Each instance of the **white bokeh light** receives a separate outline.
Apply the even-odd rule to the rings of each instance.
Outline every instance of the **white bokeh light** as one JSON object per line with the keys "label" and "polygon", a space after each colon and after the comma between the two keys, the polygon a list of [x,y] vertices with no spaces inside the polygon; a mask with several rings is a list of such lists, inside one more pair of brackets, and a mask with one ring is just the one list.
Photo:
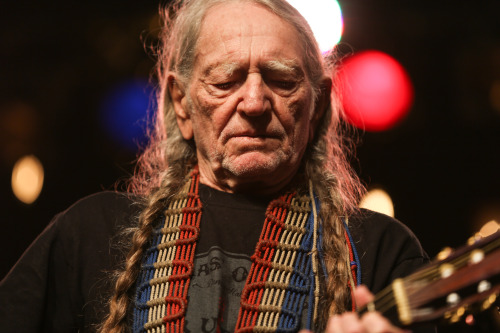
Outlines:
{"label": "white bokeh light", "polygon": [[321,51],[326,52],[334,48],[341,38],[343,30],[343,23],[341,9],[337,1],[333,0],[288,0],[288,2],[300,12],[308,22],[312,29]]}
{"label": "white bokeh light", "polygon": [[360,208],[364,208],[381,213],[389,216],[394,217],[394,206],[391,198],[389,194],[383,190],[379,189],[373,189],[366,193],[362,199],[360,203]]}

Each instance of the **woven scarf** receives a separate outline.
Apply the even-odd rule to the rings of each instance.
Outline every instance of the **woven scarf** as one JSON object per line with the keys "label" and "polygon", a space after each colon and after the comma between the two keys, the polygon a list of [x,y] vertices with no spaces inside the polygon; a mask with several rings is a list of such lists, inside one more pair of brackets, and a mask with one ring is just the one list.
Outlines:
{"label": "woven scarf", "polygon": [[[318,224],[316,215],[320,205],[317,199],[311,200],[310,196],[298,195],[294,191],[271,201],[266,211],[266,216],[262,231],[254,253],[251,258],[252,264],[241,297],[241,305],[236,325],[235,332],[294,332],[298,331],[305,302],[309,302],[306,327],[311,328],[316,318],[316,312],[319,296],[318,265],[324,266],[320,252],[321,236],[321,228]],[[185,316],[187,305],[187,295],[192,272],[196,243],[199,235],[202,206],[198,193],[199,181],[199,173],[195,169],[179,194],[170,201],[164,212],[160,222],[154,230],[150,246],[145,253],[137,283],[133,325],[133,332],[184,332]],[[356,272],[351,263],[352,273]]]}

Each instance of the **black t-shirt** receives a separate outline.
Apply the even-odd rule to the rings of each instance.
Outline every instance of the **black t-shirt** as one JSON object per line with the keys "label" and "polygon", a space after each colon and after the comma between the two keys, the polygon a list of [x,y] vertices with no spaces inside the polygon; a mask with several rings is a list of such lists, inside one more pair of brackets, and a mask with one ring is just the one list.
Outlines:
{"label": "black t-shirt", "polygon": [[185,328],[187,332],[215,332],[217,327],[223,332],[233,332],[235,327],[240,305],[241,293],[245,284],[251,265],[250,257],[254,253],[264,222],[266,209],[270,199],[244,195],[227,193],[215,190],[200,183],[200,198],[203,204],[203,211],[200,226],[200,235],[196,249],[193,274],[188,292],[188,305]]}
{"label": "black t-shirt", "polygon": [[[112,292],[111,274],[124,261],[125,253],[117,244],[124,229],[135,223],[139,209],[127,195],[104,191],[81,200],[64,212],[58,215],[28,249],[8,275],[0,284],[0,330],[7,332],[93,332],[107,310],[106,302]],[[195,332],[211,331],[219,320],[226,320],[229,328],[235,322],[239,306],[239,297],[251,262],[249,258],[254,251],[264,220],[268,199],[223,193],[201,185],[200,191],[203,207],[200,238],[197,245],[194,271],[189,292],[189,304],[186,316],[187,328]],[[390,217],[369,211],[362,211],[359,215],[349,218],[349,227],[361,262],[362,272],[362,283],[376,293],[396,278],[410,273],[428,260],[418,241],[408,228]]]}

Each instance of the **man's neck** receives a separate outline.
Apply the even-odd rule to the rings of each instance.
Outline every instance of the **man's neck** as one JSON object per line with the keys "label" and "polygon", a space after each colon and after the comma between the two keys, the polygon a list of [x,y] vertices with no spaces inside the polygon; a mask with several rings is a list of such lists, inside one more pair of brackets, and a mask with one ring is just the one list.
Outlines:
{"label": "man's neck", "polygon": [[205,185],[217,190],[230,193],[241,193],[246,194],[271,196],[279,193],[291,183],[294,176],[280,179],[276,177],[270,177],[266,175],[251,175],[243,177],[234,175],[229,172],[230,171],[222,170],[215,175],[211,168],[206,168],[202,165],[199,166],[200,178],[200,182]]}

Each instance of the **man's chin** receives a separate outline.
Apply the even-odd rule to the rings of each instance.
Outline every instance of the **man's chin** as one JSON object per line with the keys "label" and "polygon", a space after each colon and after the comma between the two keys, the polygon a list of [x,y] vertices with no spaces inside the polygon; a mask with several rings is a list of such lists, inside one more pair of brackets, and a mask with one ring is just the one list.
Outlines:
{"label": "man's chin", "polygon": [[225,169],[235,176],[243,178],[259,178],[268,176],[276,172],[281,167],[283,163],[282,159],[274,154],[266,155],[255,153],[257,154],[246,154],[233,160],[224,161],[222,165],[224,169]]}

